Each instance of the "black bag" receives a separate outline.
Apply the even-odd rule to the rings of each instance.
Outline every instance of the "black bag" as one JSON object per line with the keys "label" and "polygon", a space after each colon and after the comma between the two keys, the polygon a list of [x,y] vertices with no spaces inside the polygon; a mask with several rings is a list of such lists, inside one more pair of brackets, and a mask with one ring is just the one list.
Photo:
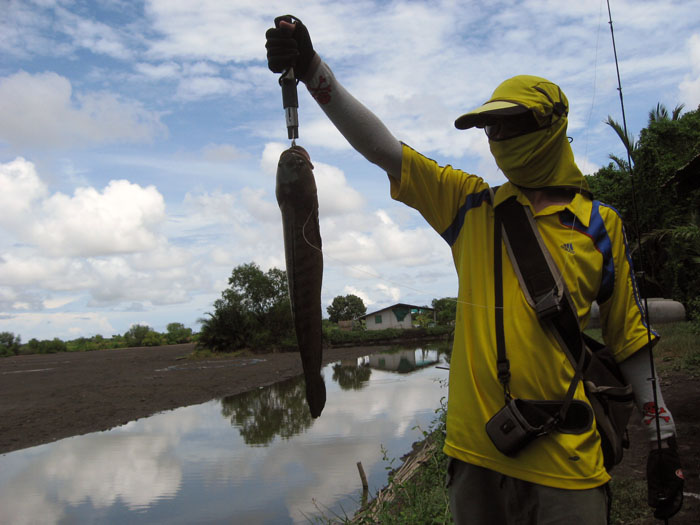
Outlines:
{"label": "black bag", "polygon": [[[632,386],[626,383],[610,350],[600,343],[581,332],[576,311],[563,278],[560,273],[540,235],[529,208],[522,206],[513,197],[495,207],[497,236],[502,236],[514,269],[529,303],[535,309],[540,322],[551,330],[576,370],[574,381],[578,381],[580,371],[586,394],[594,414],[597,429],[600,434],[605,468],[609,471],[622,460],[624,448],[629,448],[627,427],[634,405]],[[560,419],[565,420],[568,399],[575,385],[572,382]],[[495,264],[500,265],[500,254]]]}

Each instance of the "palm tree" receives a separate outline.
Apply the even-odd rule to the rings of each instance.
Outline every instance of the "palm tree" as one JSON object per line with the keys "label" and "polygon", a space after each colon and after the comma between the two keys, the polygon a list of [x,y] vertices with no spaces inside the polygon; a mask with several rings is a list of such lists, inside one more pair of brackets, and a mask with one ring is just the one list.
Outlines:
{"label": "palm tree", "polygon": [[[612,128],[620,139],[629,155],[631,157],[638,147],[638,143],[636,142],[633,134],[628,132],[626,135],[623,126],[609,115],[607,121],[604,122]],[[624,171],[629,171],[629,167],[627,162],[612,154],[608,156]]]}
{"label": "palm tree", "polygon": [[[610,116],[605,123],[612,128],[620,139],[631,158],[639,146],[633,134],[629,132],[626,135],[622,125]],[[653,123],[667,120],[676,121],[680,118],[680,114],[684,108],[686,104],[679,104],[674,108],[670,117],[667,108],[661,103],[657,103],[656,108],[650,110],[648,125]],[[615,155],[610,153],[609,158],[615,162],[622,171],[629,171],[628,163]]]}
{"label": "palm tree", "polygon": [[681,112],[685,106],[685,104],[678,104],[674,109],[670,118],[667,108],[661,103],[657,103],[657,107],[649,112],[649,124],[660,121],[667,120],[678,121]]}

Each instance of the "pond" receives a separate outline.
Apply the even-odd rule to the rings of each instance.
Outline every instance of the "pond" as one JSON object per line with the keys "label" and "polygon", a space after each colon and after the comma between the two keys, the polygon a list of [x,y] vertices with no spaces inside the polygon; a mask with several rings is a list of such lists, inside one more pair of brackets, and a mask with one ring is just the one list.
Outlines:
{"label": "pond", "polygon": [[306,405],[301,377],[235,396],[165,412],[103,432],[78,436],[0,456],[0,523],[247,523],[308,523],[324,517],[351,516],[360,505],[362,489],[356,463],[362,462],[372,495],[386,484],[389,466],[395,467],[436,417],[436,410],[447,393],[447,370],[436,367],[446,360],[443,346],[433,345],[372,355],[349,362],[335,362],[323,368],[329,398],[321,417],[313,421]]}

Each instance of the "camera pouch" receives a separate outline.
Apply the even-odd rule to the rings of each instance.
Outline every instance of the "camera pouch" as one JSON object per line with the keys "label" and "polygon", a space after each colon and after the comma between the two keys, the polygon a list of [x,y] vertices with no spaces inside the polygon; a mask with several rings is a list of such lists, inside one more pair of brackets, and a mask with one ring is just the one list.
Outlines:
{"label": "camera pouch", "polygon": [[525,417],[524,412],[532,412],[532,409],[525,400],[509,398],[502,409],[497,412],[486,424],[486,431],[490,439],[498,450],[505,455],[514,456],[536,438],[546,435],[556,424],[556,418],[548,416],[543,412],[538,410],[538,421],[533,421],[534,425]]}

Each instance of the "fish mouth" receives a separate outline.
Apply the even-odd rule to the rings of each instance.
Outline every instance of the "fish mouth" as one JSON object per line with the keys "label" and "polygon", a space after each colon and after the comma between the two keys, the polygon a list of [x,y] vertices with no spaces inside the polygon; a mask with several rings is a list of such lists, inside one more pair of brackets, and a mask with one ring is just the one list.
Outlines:
{"label": "fish mouth", "polygon": [[288,155],[301,156],[304,160],[310,164],[313,170],[313,165],[312,165],[309,153],[302,147],[297,145],[294,145],[287,150],[283,152],[283,155]]}

